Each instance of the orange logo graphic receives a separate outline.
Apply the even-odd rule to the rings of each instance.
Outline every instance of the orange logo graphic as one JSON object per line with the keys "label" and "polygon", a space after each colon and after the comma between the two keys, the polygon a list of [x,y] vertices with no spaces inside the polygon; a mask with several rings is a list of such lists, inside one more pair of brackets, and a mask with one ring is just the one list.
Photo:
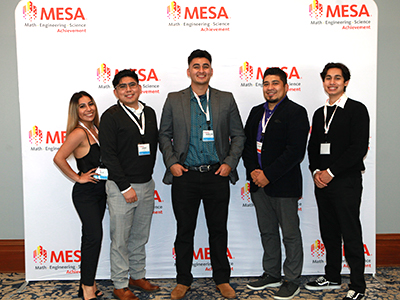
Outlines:
{"label": "orange logo graphic", "polygon": [[43,135],[42,130],[40,130],[37,126],[33,126],[32,130],[29,131],[29,141],[32,145],[33,144],[37,145],[41,143],[43,139]]}
{"label": "orange logo graphic", "polygon": [[99,82],[103,82],[104,83],[108,82],[111,78],[111,72],[110,68],[107,67],[105,63],[101,64],[100,68],[97,69],[97,78]]}
{"label": "orange logo graphic", "polygon": [[34,4],[30,1],[29,0],[25,6],[23,6],[23,14],[24,18],[30,21],[33,21],[37,16],[37,7],[33,5]]}
{"label": "orange logo graphic", "polygon": [[240,78],[247,81],[253,78],[253,68],[248,62],[244,62],[242,66],[240,66],[239,71]]}
{"label": "orange logo graphic", "polygon": [[309,5],[309,15],[317,19],[321,17],[322,17],[323,12],[323,8],[322,4],[320,4],[318,0],[313,0],[312,4]]}
{"label": "orange logo graphic", "polygon": [[170,5],[167,8],[167,15],[169,19],[173,19],[175,21],[180,18],[181,14],[181,7],[174,1],[172,1]]}
{"label": "orange logo graphic", "polygon": [[311,254],[313,257],[320,258],[324,256],[325,252],[325,247],[323,243],[319,240],[316,240],[314,244],[311,245]]}
{"label": "orange logo graphic", "polygon": [[247,182],[244,187],[241,188],[241,199],[244,201],[250,202],[251,201],[250,196],[250,184],[251,183]]}
{"label": "orange logo graphic", "polygon": [[33,258],[35,263],[43,264],[44,263],[47,261],[47,250],[45,250],[42,246],[38,246],[33,252]]}

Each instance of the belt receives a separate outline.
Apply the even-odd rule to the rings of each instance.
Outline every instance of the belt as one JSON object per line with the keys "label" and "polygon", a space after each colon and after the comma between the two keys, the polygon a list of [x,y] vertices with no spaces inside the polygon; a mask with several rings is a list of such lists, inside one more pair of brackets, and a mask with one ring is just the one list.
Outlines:
{"label": "belt", "polygon": [[217,164],[209,165],[202,165],[197,167],[193,167],[184,165],[185,168],[191,171],[198,171],[196,172],[204,173],[217,170],[220,166],[220,163],[215,163]]}

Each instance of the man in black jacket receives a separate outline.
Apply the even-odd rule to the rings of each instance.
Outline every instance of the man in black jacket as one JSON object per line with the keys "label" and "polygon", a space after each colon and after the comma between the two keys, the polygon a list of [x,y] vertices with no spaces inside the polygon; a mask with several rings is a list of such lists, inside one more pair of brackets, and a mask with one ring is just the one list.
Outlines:
{"label": "man in black jacket", "polygon": [[[263,91],[266,102],[253,108],[246,122],[245,133],[247,138],[243,154],[243,158],[250,186],[251,197],[256,209],[258,223],[264,251],[263,258],[263,264],[264,274],[257,280],[246,285],[251,289],[259,290],[269,287],[281,286],[279,290],[275,295],[274,299],[290,299],[300,292],[299,286],[303,263],[302,237],[299,226],[298,209],[298,201],[302,195],[302,178],[300,164],[304,157],[309,129],[309,122],[305,108],[288,99],[286,94],[288,90],[287,77],[286,73],[278,68],[269,68],[264,72]],[[283,267],[285,278],[282,285],[281,278],[281,242],[279,228],[281,228],[285,247],[286,257]]]}
{"label": "man in black jacket", "polygon": [[320,232],[326,251],[326,258],[325,275],[312,282],[307,283],[305,287],[310,290],[337,289],[341,288],[342,244],[343,238],[345,256],[350,268],[350,281],[349,290],[345,299],[359,300],[363,298],[366,286],[364,276],[365,261],[361,225],[359,220],[362,188],[362,173],[365,169],[363,159],[368,150],[369,136],[369,117],[367,109],[363,104],[347,97],[345,91],[350,79],[349,69],[341,63],[328,63],[321,74],[324,89],[329,98],[324,106],[318,109],[314,114],[312,124],[312,130],[308,147],[309,167],[313,175],[315,186],[315,194],[318,207]]}
{"label": "man in black jacket", "polygon": [[114,296],[121,300],[130,299],[139,299],[129,290],[128,286],[151,292],[158,290],[158,286],[153,285],[145,279],[145,246],[149,237],[150,227],[154,206],[154,190],[155,186],[152,176],[157,150],[158,133],[156,117],[154,110],[138,100],[141,90],[137,74],[130,70],[123,70],[115,75],[113,81],[114,93],[119,102],[105,111],[101,118],[99,133],[102,157],[109,174],[106,185],[107,199],[110,214],[111,260],[111,278],[114,284]]}

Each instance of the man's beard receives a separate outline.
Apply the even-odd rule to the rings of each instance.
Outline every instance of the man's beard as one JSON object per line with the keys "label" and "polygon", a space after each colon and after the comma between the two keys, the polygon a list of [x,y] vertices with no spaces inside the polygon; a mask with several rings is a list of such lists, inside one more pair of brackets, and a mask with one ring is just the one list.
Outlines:
{"label": "man's beard", "polygon": [[273,104],[279,102],[279,99],[274,99],[276,100],[267,100],[267,102]]}

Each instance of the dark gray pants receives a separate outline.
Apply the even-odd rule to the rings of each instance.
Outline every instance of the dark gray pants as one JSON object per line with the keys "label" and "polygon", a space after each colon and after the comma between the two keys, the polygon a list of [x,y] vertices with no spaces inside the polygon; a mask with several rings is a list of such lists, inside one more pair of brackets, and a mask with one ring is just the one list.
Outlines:
{"label": "dark gray pants", "polygon": [[276,278],[281,278],[281,265],[282,260],[281,249],[281,241],[279,227],[281,228],[286,256],[283,266],[284,275],[286,280],[299,284],[303,265],[303,249],[301,233],[299,226],[298,207],[298,198],[285,198],[271,197],[265,194],[264,190],[260,188],[255,192],[250,194],[256,209],[257,219],[264,251],[263,258],[263,268],[265,273]]}

